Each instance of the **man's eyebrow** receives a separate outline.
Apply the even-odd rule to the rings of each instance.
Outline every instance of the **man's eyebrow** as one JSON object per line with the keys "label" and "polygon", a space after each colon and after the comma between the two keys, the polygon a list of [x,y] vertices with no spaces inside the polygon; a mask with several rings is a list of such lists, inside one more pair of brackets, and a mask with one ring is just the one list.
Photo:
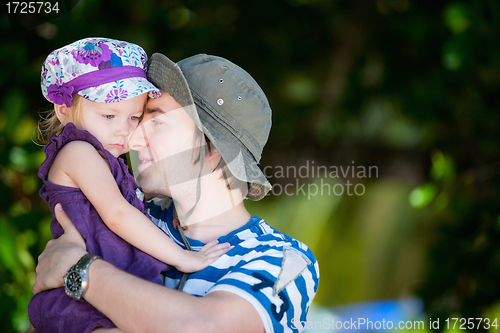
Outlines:
{"label": "man's eyebrow", "polygon": [[161,114],[165,113],[164,111],[158,108],[150,108],[146,107],[145,109],[145,113],[148,114]]}

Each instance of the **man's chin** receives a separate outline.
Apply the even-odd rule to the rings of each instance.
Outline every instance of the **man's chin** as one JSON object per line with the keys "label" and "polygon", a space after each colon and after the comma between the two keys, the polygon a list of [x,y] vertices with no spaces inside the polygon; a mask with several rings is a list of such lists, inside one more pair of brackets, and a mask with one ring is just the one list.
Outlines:
{"label": "man's chin", "polygon": [[139,181],[138,184],[144,194],[146,199],[148,200],[154,197],[161,196],[170,196],[167,190],[164,187],[163,189],[150,186],[144,181]]}
{"label": "man's chin", "polygon": [[153,165],[149,165],[146,169],[142,170],[136,178],[138,184],[142,191],[146,197],[169,196],[168,186],[166,185],[164,180],[158,177],[160,170],[156,169]]}

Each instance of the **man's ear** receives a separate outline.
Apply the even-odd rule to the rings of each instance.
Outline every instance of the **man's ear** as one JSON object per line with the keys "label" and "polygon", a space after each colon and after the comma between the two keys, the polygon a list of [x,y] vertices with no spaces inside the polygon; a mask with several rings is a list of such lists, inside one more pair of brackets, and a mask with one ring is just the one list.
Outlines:
{"label": "man's ear", "polygon": [[216,160],[218,161],[221,156],[219,152],[211,142],[207,144],[207,152],[206,157],[209,158],[211,154],[213,160],[215,161]]}
{"label": "man's ear", "polygon": [[61,105],[57,104],[54,103],[54,109],[57,117],[62,124],[64,124],[64,120],[66,119],[67,113],[67,107],[65,104]]}
{"label": "man's ear", "polygon": [[221,156],[218,150],[212,145],[211,148],[211,152],[212,158],[217,159],[219,159]]}
{"label": "man's ear", "polygon": [[218,165],[220,161],[221,157],[222,158],[218,150],[210,143],[207,146],[206,162],[210,163],[209,165],[211,166],[212,172],[215,170],[216,165]]}

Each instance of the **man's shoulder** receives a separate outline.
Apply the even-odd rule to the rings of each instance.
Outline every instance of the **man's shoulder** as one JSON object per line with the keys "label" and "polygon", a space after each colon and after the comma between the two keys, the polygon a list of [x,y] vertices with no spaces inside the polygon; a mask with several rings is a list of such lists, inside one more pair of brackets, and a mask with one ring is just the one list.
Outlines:
{"label": "man's shoulder", "polygon": [[291,251],[300,255],[310,264],[316,264],[316,259],[310,248],[305,244],[300,241],[277,230],[271,226],[263,219],[255,215],[254,215],[247,225],[235,233],[234,237],[237,237],[238,246],[251,248],[255,251],[262,253],[269,251],[280,251],[285,257]]}
{"label": "man's shoulder", "polygon": [[319,267],[311,250],[303,243],[273,228],[262,219],[254,215],[247,225],[239,230],[233,235],[234,247],[222,257],[216,265],[224,262],[229,264],[222,277],[218,278],[208,292],[225,291],[234,293],[249,301],[257,310],[261,316],[267,331],[273,331],[289,332],[296,331],[293,323],[304,321],[319,284]]}

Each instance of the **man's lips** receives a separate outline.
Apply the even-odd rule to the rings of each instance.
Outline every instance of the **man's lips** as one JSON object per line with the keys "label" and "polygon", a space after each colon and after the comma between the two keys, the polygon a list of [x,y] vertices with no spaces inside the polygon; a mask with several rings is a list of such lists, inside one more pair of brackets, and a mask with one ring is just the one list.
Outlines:
{"label": "man's lips", "polygon": [[141,163],[137,166],[138,171],[141,172],[145,169],[149,167],[152,163],[152,160],[150,159],[142,159],[139,157]]}

